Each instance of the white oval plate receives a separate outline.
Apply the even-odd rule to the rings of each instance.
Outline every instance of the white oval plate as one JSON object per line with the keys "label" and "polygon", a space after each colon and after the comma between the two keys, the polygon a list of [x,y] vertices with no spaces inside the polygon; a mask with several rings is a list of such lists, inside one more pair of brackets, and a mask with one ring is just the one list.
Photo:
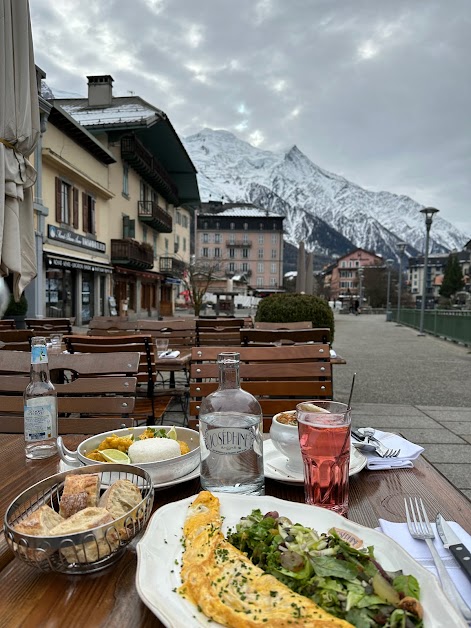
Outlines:
{"label": "white oval plate", "polygon": [[[255,508],[260,508],[263,512],[276,511],[292,520],[313,528],[319,532],[326,532],[332,527],[339,527],[360,537],[366,546],[374,545],[375,555],[384,569],[391,571],[402,569],[404,573],[416,576],[421,588],[421,599],[424,609],[424,625],[428,628],[467,628],[443,594],[436,577],[419,564],[397,543],[382,533],[350,521],[326,509],[299,503],[285,501],[274,497],[219,494],[224,533],[239,522],[240,518],[247,515]],[[137,546],[138,562],[136,576],[136,586],[140,598],[167,628],[182,626],[189,628],[204,626],[219,627],[219,623],[211,622],[190,603],[182,598],[176,590],[181,585],[180,570],[182,555],[182,530],[189,506],[197,496],[191,497],[163,506],[151,518],[144,535]]]}
{"label": "white oval plate", "polygon": [[[271,438],[264,440],[264,473],[265,477],[279,481],[288,484],[304,484],[303,473],[298,473],[287,468],[287,458],[280,453],[275,447]],[[359,451],[355,448],[351,446],[350,453],[350,461],[349,476],[354,475],[363,469],[367,463],[367,458]]]}

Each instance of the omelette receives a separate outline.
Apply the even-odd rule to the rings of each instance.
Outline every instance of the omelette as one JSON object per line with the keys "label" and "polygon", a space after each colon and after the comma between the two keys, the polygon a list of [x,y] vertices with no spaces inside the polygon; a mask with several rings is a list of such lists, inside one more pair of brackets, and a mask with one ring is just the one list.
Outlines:
{"label": "omelette", "polygon": [[351,624],[329,614],[308,598],[296,593],[252,563],[245,555],[226,540],[222,532],[219,499],[207,491],[202,491],[189,508],[183,529],[185,550],[183,556],[181,575],[182,583],[179,592],[183,597],[194,604],[210,619],[230,628],[285,627],[293,628],[299,626],[315,628],[352,628]]}

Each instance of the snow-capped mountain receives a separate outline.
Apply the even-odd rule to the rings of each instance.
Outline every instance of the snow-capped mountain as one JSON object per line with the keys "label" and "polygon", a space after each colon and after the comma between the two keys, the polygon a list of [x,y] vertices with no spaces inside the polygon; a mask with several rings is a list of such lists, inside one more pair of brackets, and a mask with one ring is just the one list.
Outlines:
{"label": "snow-capped mountain", "polygon": [[[364,189],[340,176],[322,169],[312,162],[295,146],[285,152],[277,153],[259,149],[239,139],[229,131],[206,129],[182,140],[198,171],[198,180],[202,201],[249,202],[286,216],[284,223],[286,241],[295,245],[303,238],[307,249],[331,256],[342,255],[355,246],[376,252],[386,258],[397,258],[396,244],[401,240],[407,243],[406,253],[413,256],[424,250],[425,229],[424,220],[419,211],[423,206],[408,197],[386,192],[375,192]],[[437,253],[461,248],[469,238],[443,219],[436,215],[431,232],[431,251]]]}

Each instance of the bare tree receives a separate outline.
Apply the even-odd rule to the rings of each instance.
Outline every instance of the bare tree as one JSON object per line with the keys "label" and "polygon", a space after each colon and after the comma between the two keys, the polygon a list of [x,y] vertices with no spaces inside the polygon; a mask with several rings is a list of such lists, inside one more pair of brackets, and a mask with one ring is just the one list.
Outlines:
{"label": "bare tree", "polygon": [[184,286],[188,293],[190,303],[194,310],[195,316],[199,316],[204,302],[204,298],[210,287],[214,282],[221,279],[220,262],[198,259],[197,261],[193,256],[190,263],[183,271],[180,276]]}

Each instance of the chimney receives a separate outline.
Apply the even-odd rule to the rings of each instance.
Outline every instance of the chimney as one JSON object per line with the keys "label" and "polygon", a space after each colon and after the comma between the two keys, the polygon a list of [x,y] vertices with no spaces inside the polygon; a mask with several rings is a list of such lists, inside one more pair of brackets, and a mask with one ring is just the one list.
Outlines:
{"label": "chimney", "polygon": [[101,107],[110,106],[112,103],[112,88],[113,78],[109,75],[100,75],[98,76],[87,76],[88,82],[88,103],[90,107]]}

